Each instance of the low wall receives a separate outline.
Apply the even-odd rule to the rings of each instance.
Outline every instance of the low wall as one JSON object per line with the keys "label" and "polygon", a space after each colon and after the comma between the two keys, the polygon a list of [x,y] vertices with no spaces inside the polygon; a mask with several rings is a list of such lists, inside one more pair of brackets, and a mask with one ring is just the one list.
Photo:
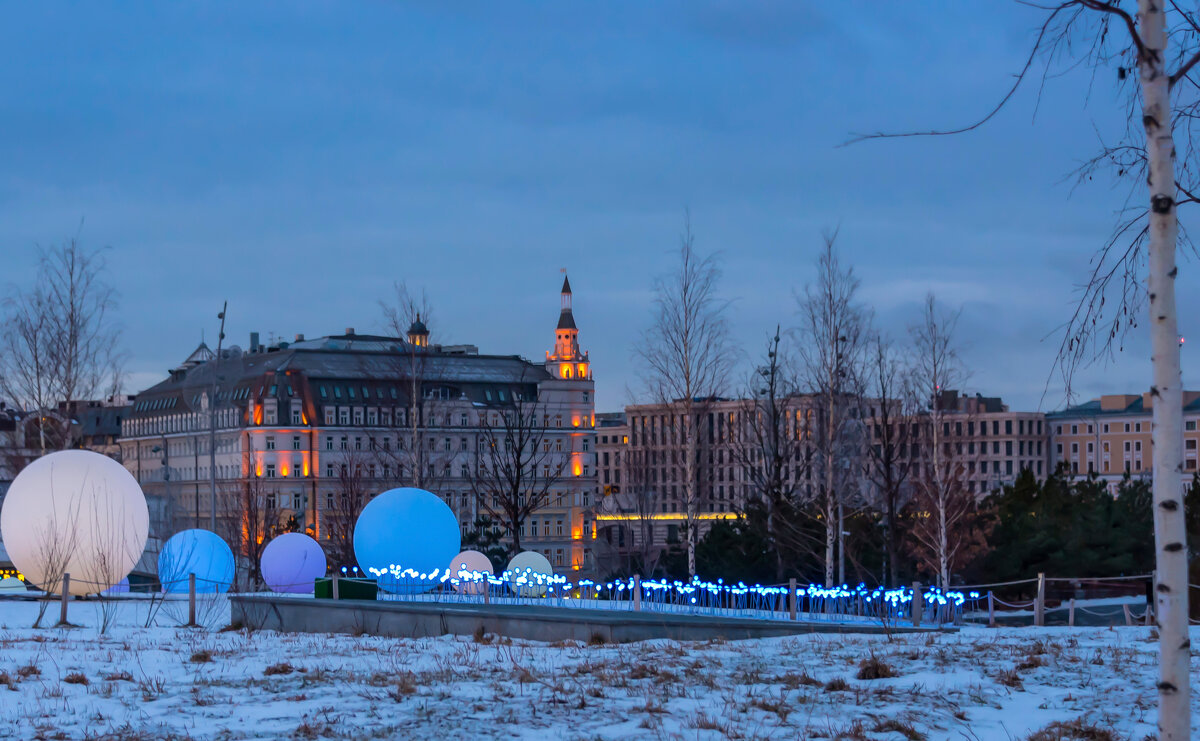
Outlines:
{"label": "low wall", "polygon": [[414,638],[448,634],[473,635],[481,632],[522,639],[553,641],[561,640],[623,642],[657,639],[691,640],[764,638],[812,633],[843,633],[928,632],[939,628],[915,628],[910,625],[885,628],[879,625],[855,623],[811,622],[614,610],[522,605],[478,605],[430,602],[331,600],[269,595],[231,595],[231,621],[252,628],[291,632],[364,634]]}

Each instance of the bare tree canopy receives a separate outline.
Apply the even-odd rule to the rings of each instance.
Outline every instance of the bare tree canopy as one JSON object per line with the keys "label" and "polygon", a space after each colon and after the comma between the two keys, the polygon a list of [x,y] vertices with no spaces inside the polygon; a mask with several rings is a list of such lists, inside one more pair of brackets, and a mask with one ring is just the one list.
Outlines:
{"label": "bare tree canopy", "polygon": [[736,358],[729,336],[726,315],[728,303],[717,294],[720,272],[715,256],[702,256],[696,252],[689,218],[687,216],[678,254],[677,270],[655,281],[655,310],[653,322],[643,335],[635,353],[648,395],[659,404],[679,405],[671,426],[679,425],[685,449],[683,492],[685,501],[688,573],[696,575],[695,549],[698,538],[697,435],[697,416],[708,401],[724,391]]}
{"label": "bare tree canopy", "polygon": [[825,531],[824,568],[826,584],[835,584],[835,548],[840,533],[845,507],[852,497],[855,479],[860,471],[861,429],[861,407],[866,341],[869,335],[870,313],[858,300],[859,281],[850,266],[843,266],[835,248],[835,233],[825,236],[823,249],[817,263],[817,279],[798,296],[800,319],[799,352],[804,383],[816,395],[821,422],[813,427],[814,456],[820,479],[817,496],[818,515]]}
{"label": "bare tree canopy", "polygon": [[[1190,737],[1190,697],[1188,619],[1188,554],[1182,480],[1182,388],[1176,295],[1178,245],[1180,241],[1179,206],[1200,202],[1200,158],[1191,129],[1200,114],[1200,83],[1193,74],[1200,59],[1200,12],[1172,0],[1058,0],[1041,4],[1022,2],[1045,13],[1026,61],[1009,90],[989,113],[970,126],[952,130],[915,132],[907,136],[952,134],[976,128],[991,119],[1012,97],[1040,60],[1043,65],[1042,82],[1078,66],[1109,73],[1127,102],[1127,126],[1077,173],[1084,180],[1105,169],[1133,182],[1130,198],[1111,237],[1096,253],[1073,316],[1065,324],[1057,363],[1069,391],[1075,369],[1111,352],[1137,323],[1135,318],[1148,305],[1150,317],[1153,479],[1156,562],[1155,614],[1159,628],[1159,738],[1179,741]],[[1177,128],[1183,132],[1185,145],[1178,150],[1174,135]],[[895,136],[880,134],[855,139]],[[1140,281],[1145,266],[1145,288]]]}
{"label": "bare tree canopy", "polygon": [[[11,296],[4,301],[5,319],[0,335],[4,348],[0,355],[0,390],[16,404],[28,410],[44,413],[60,402],[93,398],[100,392],[117,393],[121,385],[120,329],[113,320],[112,313],[116,305],[116,293],[105,280],[105,261],[101,250],[88,250],[73,239],[62,244],[39,249],[37,276],[31,285],[13,288]],[[44,453],[48,442],[43,431],[41,445]]]}

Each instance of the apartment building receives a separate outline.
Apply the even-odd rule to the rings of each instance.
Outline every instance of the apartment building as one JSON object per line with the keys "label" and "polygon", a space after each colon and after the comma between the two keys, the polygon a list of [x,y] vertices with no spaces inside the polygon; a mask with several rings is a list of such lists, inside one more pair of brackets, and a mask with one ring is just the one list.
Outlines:
{"label": "apartment building", "polygon": [[[319,540],[330,538],[325,519],[344,502],[348,477],[356,479],[372,493],[419,483],[443,497],[467,534],[484,511],[477,477],[489,431],[517,404],[533,405],[547,453],[536,475],[551,478],[549,501],[524,523],[522,546],[542,552],[557,568],[590,569],[591,558],[584,535],[598,493],[594,441],[594,384],[588,354],[580,350],[569,282],[564,281],[553,349],[538,364],[519,356],[483,355],[470,345],[444,346],[429,343],[428,331],[418,318],[405,338],[358,334],[349,328],[342,334],[262,346],[252,334],[249,350],[223,349],[220,359],[203,344],[162,382],[142,392],[122,424],[122,460],[152,500],[152,529],[167,533],[186,527],[208,526],[211,500],[250,484],[263,491],[281,524],[290,520]],[[240,513],[218,503],[218,516],[234,529]],[[215,463],[216,492],[210,485],[210,459]]]}
{"label": "apartment building", "polygon": [[[1054,464],[1063,466],[1073,475],[1098,475],[1114,492],[1125,476],[1150,478],[1152,474],[1152,446],[1151,442],[1153,399],[1149,393],[1138,395],[1124,394],[1104,396],[1048,415]],[[1183,395],[1184,431],[1184,467],[1180,483],[1186,489],[1197,470],[1197,448],[1200,443],[1200,392],[1186,390]]]}

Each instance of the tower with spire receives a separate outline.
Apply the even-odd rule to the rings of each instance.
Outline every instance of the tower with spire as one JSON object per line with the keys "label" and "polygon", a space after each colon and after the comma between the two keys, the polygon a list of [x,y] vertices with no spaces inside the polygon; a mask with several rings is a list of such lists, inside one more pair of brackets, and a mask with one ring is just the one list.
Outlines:
{"label": "tower with spire", "polygon": [[564,280],[561,291],[561,310],[555,333],[554,351],[547,351],[546,364],[547,370],[556,378],[566,380],[591,380],[591,369],[587,353],[580,350],[578,339],[578,330],[572,313],[572,292],[568,277],[564,274]]}

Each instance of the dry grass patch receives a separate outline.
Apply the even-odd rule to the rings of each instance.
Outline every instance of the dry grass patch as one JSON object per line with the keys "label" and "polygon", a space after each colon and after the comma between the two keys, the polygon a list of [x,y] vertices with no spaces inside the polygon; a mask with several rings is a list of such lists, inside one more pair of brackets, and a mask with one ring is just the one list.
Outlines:
{"label": "dry grass patch", "polygon": [[1119,737],[1111,730],[1086,722],[1081,718],[1067,722],[1055,722],[1035,732],[1027,737],[1027,741],[1118,741]]}
{"label": "dry grass patch", "polygon": [[63,682],[70,684],[82,685],[85,686],[89,684],[88,678],[82,672],[72,672],[63,677]]}
{"label": "dry grass patch", "polygon": [[908,722],[893,718],[881,720],[876,724],[873,730],[876,733],[898,733],[909,741],[925,741],[928,737]]}
{"label": "dry grass patch", "polygon": [[296,669],[288,662],[276,663],[265,668],[263,672],[264,676],[286,675],[290,674]]}
{"label": "dry grass patch", "polygon": [[859,667],[856,677],[861,680],[871,680],[895,677],[897,673],[891,666],[879,658],[872,652],[868,657],[864,659],[859,663]]}
{"label": "dry grass patch", "polygon": [[825,692],[844,691],[850,691],[850,684],[843,678],[838,677],[831,680],[824,685]]}
{"label": "dry grass patch", "polygon": [[211,650],[205,649],[194,652],[191,656],[189,660],[192,663],[210,663],[213,659],[213,654]]}

